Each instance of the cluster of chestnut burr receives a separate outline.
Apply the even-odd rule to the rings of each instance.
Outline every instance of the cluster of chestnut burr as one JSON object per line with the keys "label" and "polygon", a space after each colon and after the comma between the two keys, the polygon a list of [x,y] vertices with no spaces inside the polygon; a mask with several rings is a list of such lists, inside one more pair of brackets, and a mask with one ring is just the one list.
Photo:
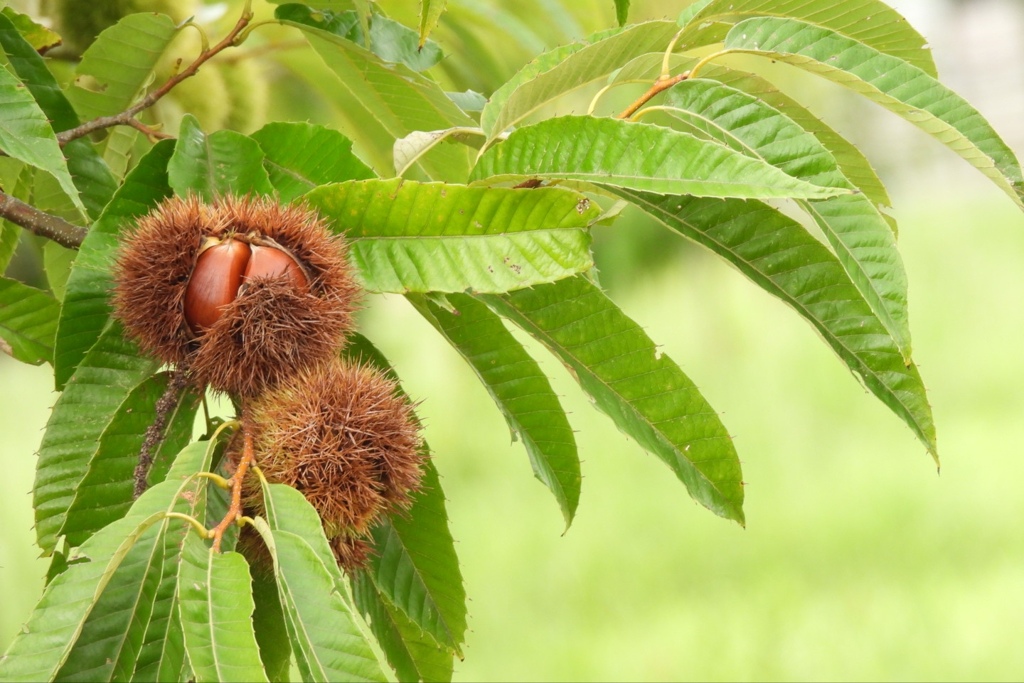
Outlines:
{"label": "cluster of chestnut burr", "polygon": [[[164,200],[125,237],[115,268],[114,313],[144,351],[187,373],[188,380],[196,386],[230,394],[242,408],[242,432],[251,443],[253,459],[269,482],[293,485],[317,509],[340,564],[351,569],[367,561],[369,528],[383,514],[409,506],[422,477],[423,447],[412,407],[393,381],[374,368],[339,357],[353,326],[353,314],[360,291],[349,266],[344,238],[334,233],[316,213],[300,205],[283,206],[268,198],[226,197],[205,204],[193,197]],[[263,506],[259,486],[239,481],[245,509],[258,514]],[[238,462],[242,440],[233,439],[227,454]]]}

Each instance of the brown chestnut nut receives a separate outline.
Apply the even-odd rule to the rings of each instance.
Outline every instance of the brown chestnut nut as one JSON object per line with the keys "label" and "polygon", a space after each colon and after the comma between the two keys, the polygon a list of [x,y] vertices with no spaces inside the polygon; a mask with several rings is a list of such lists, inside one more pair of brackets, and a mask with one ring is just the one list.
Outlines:
{"label": "brown chestnut nut", "polygon": [[290,283],[298,290],[304,293],[308,291],[308,279],[305,273],[293,256],[275,246],[251,245],[251,254],[244,272],[243,281],[261,277],[275,277],[284,275]]}
{"label": "brown chestnut nut", "polygon": [[199,255],[185,291],[184,302],[184,312],[186,321],[193,332],[197,334],[213,325],[221,316],[223,307],[232,302],[236,298],[247,265],[250,259],[250,248],[248,244],[232,238],[222,241],[216,241],[208,238],[209,242]]}

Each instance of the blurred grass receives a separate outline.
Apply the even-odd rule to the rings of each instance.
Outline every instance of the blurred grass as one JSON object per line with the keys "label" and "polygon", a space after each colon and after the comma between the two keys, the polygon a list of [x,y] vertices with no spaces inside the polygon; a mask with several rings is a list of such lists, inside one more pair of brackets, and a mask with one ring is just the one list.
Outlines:
{"label": "blurred grass", "polygon": [[[960,190],[897,201],[903,251],[910,277],[915,351],[934,405],[943,462],[942,476],[906,428],[859,385],[799,317],[706,253],[687,251],[665,269],[637,269],[633,279],[609,278],[614,297],[698,383],[736,437],[748,485],[746,531],[697,507],[665,467],[625,438],[589,405],[559,366],[537,349],[577,428],[585,478],[578,519],[565,536],[555,501],[530,474],[527,458],[468,369],[400,297],[378,297],[364,318],[365,331],[395,363],[411,395],[424,401],[421,410],[450,501],[449,510],[472,603],[466,660],[457,667],[458,680],[1019,680],[1024,674],[1024,544],[1021,445],[1024,441],[1024,366],[1019,345],[1024,333],[1024,221],[1008,200],[972,176]],[[30,495],[35,450],[53,398],[48,368],[30,368],[0,358],[1,481],[0,649],[5,648],[38,597],[46,566],[32,546]]]}

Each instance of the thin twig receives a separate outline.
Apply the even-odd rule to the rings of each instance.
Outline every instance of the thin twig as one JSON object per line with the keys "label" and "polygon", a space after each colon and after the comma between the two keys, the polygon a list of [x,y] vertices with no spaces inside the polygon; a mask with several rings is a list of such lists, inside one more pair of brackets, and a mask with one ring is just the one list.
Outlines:
{"label": "thin twig", "polygon": [[223,536],[230,525],[242,519],[242,511],[241,496],[243,481],[247,471],[254,458],[254,449],[252,435],[247,420],[243,418],[242,422],[243,452],[235,472],[229,481],[231,485],[231,502],[228,512],[218,525],[211,530],[210,536],[213,540],[212,548],[214,552],[219,552]]}
{"label": "thin twig", "polygon": [[247,7],[231,31],[219,43],[201,52],[192,63],[169,79],[133,106],[115,115],[98,117],[71,129],[58,133],[57,138],[62,147],[71,141],[88,135],[96,131],[119,125],[132,125],[134,117],[157,102],[183,80],[194,75],[203,64],[214,56],[227,48],[235,45],[236,39],[254,16]]}
{"label": "thin twig", "polygon": [[154,419],[145,432],[143,443],[140,449],[138,462],[134,471],[134,496],[136,500],[148,487],[148,477],[156,451],[163,441],[169,415],[179,406],[182,391],[187,384],[187,367],[179,366],[174,370],[167,388],[155,405],[155,415]]}
{"label": "thin twig", "polygon": [[686,72],[673,76],[665,78],[660,76],[649,89],[621,113],[617,117],[621,119],[628,119],[645,104],[658,94],[685,80],[690,77],[690,72]]}
{"label": "thin twig", "polygon": [[5,193],[0,190],[0,217],[24,228],[35,234],[45,237],[67,248],[78,249],[87,234],[86,228],[72,224],[57,216],[44,212]]}

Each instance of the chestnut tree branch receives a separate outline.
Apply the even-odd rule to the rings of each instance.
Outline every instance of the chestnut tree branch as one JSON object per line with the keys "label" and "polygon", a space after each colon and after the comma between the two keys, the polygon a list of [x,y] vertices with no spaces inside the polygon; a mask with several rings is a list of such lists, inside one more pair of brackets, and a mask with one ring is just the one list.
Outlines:
{"label": "chestnut tree branch", "polygon": [[236,45],[236,41],[253,17],[253,12],[247,6],[230,32],[218,43],[202,51],[193,62],[173,76],[137,103],[116,115],[98,117],[80,125],[57,134],[57,140],[62,147],[72,141],[100,130],[120,125],[134,125],[135,116],[156,103],[182,81],[194,75],[205,62],[229,47]]}
{"label": "chestnut tree branch", "polygon": [[87,232],[86,228],[72,224],[57,216],[44,212],[5,193],[0,190],[0,217],[24,228],[35,234],[45,237],[67,248],[75,249],[79,248]]}

